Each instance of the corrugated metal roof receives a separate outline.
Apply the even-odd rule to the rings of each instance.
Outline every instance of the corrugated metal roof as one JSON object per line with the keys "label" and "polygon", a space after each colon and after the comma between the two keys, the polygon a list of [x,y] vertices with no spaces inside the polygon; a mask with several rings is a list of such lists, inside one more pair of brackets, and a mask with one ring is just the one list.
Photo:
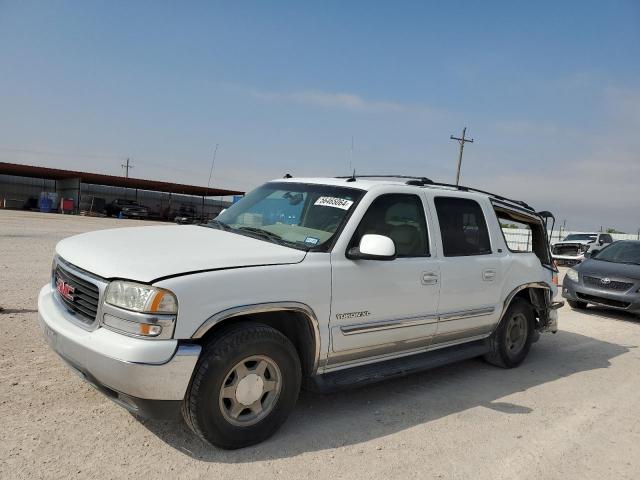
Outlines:
{"label": "corrugated metal roof", "polygon": [[202,196],[217,196],[240,195],[244,193],[239,191],[182,184],[152,180],[133,178],[128,178],[117,176],[52,168],[0,162],[0,174],[57,180],[80,178],[82,183],[156,191]]}

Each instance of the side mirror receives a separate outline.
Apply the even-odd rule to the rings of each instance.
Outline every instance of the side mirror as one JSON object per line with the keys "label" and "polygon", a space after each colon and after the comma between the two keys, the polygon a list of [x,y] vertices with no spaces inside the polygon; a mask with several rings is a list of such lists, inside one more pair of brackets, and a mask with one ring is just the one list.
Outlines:
{"label": "side mirror", "polygon": [[377,260],[388,261],[396,259],[396,252],[395,245],[392,239],[385,236],[374,234],[366,234],[361,238],[359,246],[351,248],[347,253],[347,258],[354,260]]}
{"label": "side mirror", "polygon": [[604,239],[600,239],[598,243],[600,244],[598,245],[604,245],[605,242]]}

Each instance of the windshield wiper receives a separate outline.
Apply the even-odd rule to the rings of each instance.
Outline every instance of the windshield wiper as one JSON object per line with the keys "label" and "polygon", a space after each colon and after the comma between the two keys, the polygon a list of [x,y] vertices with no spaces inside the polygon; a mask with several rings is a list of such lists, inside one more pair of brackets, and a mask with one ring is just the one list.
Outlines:
{"label": "windshield wiper", "polygon": [[209,222],[200,224],[198,225],[210,228],[217,228],[223,230],[228,231],[232,228],[230,226],[224,223],[214,219]]}
{"label": "windshield wiper", "polygon": [[242,226],[238,227],[235,227],[235,229],[250,232],[264,237],[270,239],[280,241],[278,242],[286,241],[279,235],[259,228],[247,226]]}
{"label": "windshield wiper", "polygon": [[244,231],[260,236],[268,240],[275,241],[276,243],[285,244],[290,246],[294,246],[297,248],[301,248],[308,251],[307,247],[302,245],[298,242],[286,240],[278,234],[258,228],[254,227],[246,226],[234,227],[233,230],[237,230]]}

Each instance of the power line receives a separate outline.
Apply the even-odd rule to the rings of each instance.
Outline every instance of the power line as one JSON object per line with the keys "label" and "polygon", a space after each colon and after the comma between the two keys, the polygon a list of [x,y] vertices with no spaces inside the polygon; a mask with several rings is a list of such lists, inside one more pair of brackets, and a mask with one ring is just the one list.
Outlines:
{"label": "power line", "polygon": [[455,181],[456,186],[459,185],[459,182],[463,152],[465,143],[473,143],[474,141],[473,139],[469,139],[465,138],[466,132],[466,127],[463,127],[462,138],[455,137],[451,134],[450,139],[458,141],[460,145],[459,156],[457,165],[456,182]]}
{"label": "power line", "polygon": [[81,153],[73,153],[67,152],[24,149],[4,147],[0,147],[0,151],[3,151],[13,153],[22,153],[39,155],[52,156],[75,157],[81,158],[88,157],[96,158],[115,159],[119,159],[123,158],[116,155],[97,154]]}

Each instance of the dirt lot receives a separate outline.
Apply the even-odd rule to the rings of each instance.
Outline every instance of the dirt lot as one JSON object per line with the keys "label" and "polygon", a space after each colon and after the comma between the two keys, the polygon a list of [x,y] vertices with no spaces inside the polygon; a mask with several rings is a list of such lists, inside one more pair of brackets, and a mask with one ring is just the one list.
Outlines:
{"label": "dirt lot", "polygon": [[576,313],[565,307],[560,312],[561,331],[556,335],[544,335],[520,369],[500,370],[476,359],[351,392],[320,396],[303,393],[292,417],[274,438],[256,447],[232,452],[217,450],[198,441],[182,423],[140,421],[101,395],[70,372],[45,345],[36,322],[36,296],[40,287],[47,282],[55,243],[61,238],[85,231],[142,224],[136,221],[76,217],[0,210],[0,331],[0,478],[274,478],[342,478],[601,479],[640,478],[640,319],[592,307],[585,313]]}

